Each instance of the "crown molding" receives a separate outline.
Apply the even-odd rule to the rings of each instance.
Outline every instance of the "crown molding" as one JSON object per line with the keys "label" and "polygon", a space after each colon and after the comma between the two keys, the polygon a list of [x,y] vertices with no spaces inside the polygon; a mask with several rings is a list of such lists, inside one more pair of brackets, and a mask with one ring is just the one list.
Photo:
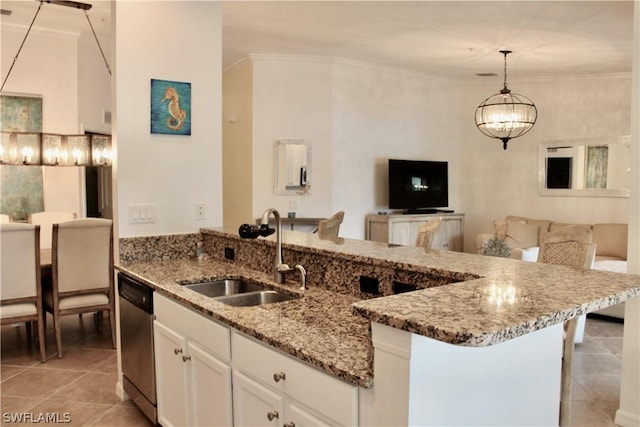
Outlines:
{"label": "crown molding", "polygon": [[[344,65],[348,65],[361,68],[379,71],[391,72],[422,79],[427,79],[433,81],[437,81],[448,82],[453,80],[442,77],[431,75],[427,73],[407,69],[398,67],[388,66],[369,62],[334,56],[308,55],[274,54],[249,54],[248,56],[253,62],[270,61],[274,61],[289,62],[293,61],[300,62],[309,62]],[[238,63],[239,61],[227,68],[227,69]]]}
{"label": "crown molding", "polygon": [[[78,40],[82,32],[76,31],[71,31],[55,29],[47,28],[43,27],[33,26],[31,29],[31,33],[46,36],[54,36],[72,38]],[[19,32],[24,35],[28,30],[29,26],[7,23],[3,23],[1,26],[2,31],[9,30],[7,31]]]}
{"label": "crown molding", "polygon": [[[462,79],[458,78],[449,78],[430,74],[426,72],[416,71],[398,67],[388,66],[341,57],[313,55],[271,54],[248,54],[248,55],[236,61],[224,69],[223,72],[228,71],[248,61],[257,62],[269,61],[274,62],[309,62],[344,65],[379,71],[392,72],[416,78],[426,79],[430,81],[443,82],[465,85],[476,85],[482,83],[489,83],[491,80],[474,76]],[[631,78],[631,72],[623,72],[619,73],[593,74],[564,74],[515,78],[510,78],[508,83],[519,82],[548,82],[560,80],[582,80]],[[495,79],[502,81],[502,76],[496,76]]]}

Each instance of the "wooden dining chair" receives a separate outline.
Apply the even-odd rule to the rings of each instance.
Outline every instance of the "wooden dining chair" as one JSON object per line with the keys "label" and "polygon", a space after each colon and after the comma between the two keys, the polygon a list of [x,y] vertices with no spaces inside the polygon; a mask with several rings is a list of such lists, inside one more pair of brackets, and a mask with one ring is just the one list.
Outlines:
{"label": "wooden dining chair", "polygon": [[96,329],[101,329],[101,314],[108,311],[111,331],[112,345],[116,348],[113,254],[113,225],[112,220],[91,218],[73,220],[53,225],[52,272],[52,288],[45,290],[44,298],[46,311],[52,312],[56,339],[57,356],[62,359],[60,316],[93,312],[99,313]]}
{"label": "wooden dining chair", "polygon": [[[592,241],[592,231],[584,226],[568,226],[557,231],[545,233],[541,236],[539,253],[537,261],[543,263],[566,266],[577,269],[591,269],[594,263],[596,246]],[[579,317],[574,317],[563,322],[564,332],[563,354],[561,374],[560,427],[568,427],[570,423],[572,361],[576,331],[578,325]]]}
{"label": "wooden dining chair", "polygon": [[76,219],[76,214],[72,212],[43,211],[35,213],[29,214],[27,219],[29,223],[40,225],[41,232],[40,239],[40,245],[41,249],[52,249],[52,230],[53,224]]}
{"label": "wooden dining chair", "polygon": [[340,226],[343,221],[344,217],[344,211],[339,211],[333,215],[325,220],[320,220],[318,224],[318,235],[320,239],[325,239],[329,238],[338,237]]}
{"label": "wooden dining chair", "polygon": [[416,241],[416,247],[423,247],[425,250],[430,249],[433,241],[433,238],[442,221],[441,218],[433,218],[427,222],[421,223],[419,226],[418,233]]}
{"label": "wooden dining chair", "polygon": [[[42,301],[39,236],[39,225],[12,223],[10,224],[0,224],[1,235],[0,240],[1,265],[0,274],[0,324],[10,324],[22,322],[36,322],[41,361],[46,363],[44,323],[44,313]],[[31,339],[30,327],[26,327],[28,339]]]}

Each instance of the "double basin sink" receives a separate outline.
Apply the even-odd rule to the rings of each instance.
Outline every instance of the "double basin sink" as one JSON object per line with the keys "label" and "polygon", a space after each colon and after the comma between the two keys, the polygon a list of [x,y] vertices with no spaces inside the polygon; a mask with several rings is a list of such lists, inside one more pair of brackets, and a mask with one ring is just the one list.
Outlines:
{"label": "double basin sink", "polygon": [[222,279],[198,283],[184,284],[183,286],[201,294],[212,298],[225,304],[238,307],[255,306],[298,299],[298,297],[285,294],[267,288],[256,283],[250,282],[240,279]]}

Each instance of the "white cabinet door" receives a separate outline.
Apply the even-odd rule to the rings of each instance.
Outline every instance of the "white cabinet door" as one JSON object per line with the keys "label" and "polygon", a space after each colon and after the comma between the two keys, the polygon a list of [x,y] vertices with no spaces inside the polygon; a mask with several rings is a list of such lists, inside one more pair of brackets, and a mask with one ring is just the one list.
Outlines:
{"label": "white cabinet door", "polygon": [[178,334],[158,321],[154,321],[154,340],[155,354],[158,409],[158,421],[165,427],[188,425],[188,418],[187,407],[188,397],[186,385],[185,364],[182,357],[186,352],[187,345],[186,340],[182,335]]}
{"label": "white cabinet door", "polygon": [[233,426],[232,409],[231,368],[220,360],[205,351],[195,343],[189,341],[188,348],[188,355],[190,359],[188,363],[191,403],[191,416],[190,424],[194,426]]}
{"label": "white cabinet door", "polygon": [[287,405],[286,419],[284,423],[284,427],[304,427],[327,426],[333,425],[335,424],[319,418],[312,414],[304,408],[298,405],[294,402],[292,402]]}
{"label": "white cabinet door", "polygon": [[462,226],[462,218],[444,218],[441,225],[436,232],[432,246],[432,248],[436,249],[458,251],[463,252],[462,233],[463,233]]}
{"label": "white cabinet door", "polygon": [[257,382],[238,372],[233,372],[233,400],[234,422],[234,426],[282,426],[284,413],[284,397],[280,394],[273,391],[263,386]]}
{"label": "white cabinet door", "polygon": [[434,234],[431,246],[432,249],[441,250],[453,250],[450,246],[450,235],[448,231],[449,229],[449,224],[453,222],[458,222],[455,220],[444,220],[440,225]]}
{"label": "white cabinet door", "polygon": [[442,221],[441,225],[435,233],[431,248],[439,250],[463,251],[464,214],[441,213],[441,214],[409,215],[367,215],[366,220],[366,227],[368,231],[367,237],[371,240],[409,246],[415,246],[419,225],[439,217]]}
{"label": "white cabinet door", "polygon": [[[389,225],[390,228],[389,233],[389,243],[397,244],[402,245],[406,245],[410,246],[412,238],[412,225],[411,221],[401,220],[393,220]],[[413,239],[413,243],[415,246],[415,236]],[[417,232],[413,234],[417,236]]]}

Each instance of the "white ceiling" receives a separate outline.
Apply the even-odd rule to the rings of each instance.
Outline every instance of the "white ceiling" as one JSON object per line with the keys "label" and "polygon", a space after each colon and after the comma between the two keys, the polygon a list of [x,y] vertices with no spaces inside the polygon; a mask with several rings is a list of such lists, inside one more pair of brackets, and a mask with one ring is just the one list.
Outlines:
{"label": "white ceiling", "polygon": [[[223,66],[227,67],[251,53],[331,56],[401,68],[443,77],[461,79],[477,79],[476,73],[495,73],[502,76],[504,62],[498,50],[507,49],[515,51],[509,58],[508,76],[516,78],[631,72],[633,25],[633,0],[611,1],[451,1],[235,1],[223,2]],[[81,31],[88,31],[88,25],[82,11],[44,3],[34,26]],[[34,0],[1,1],[1,8],[13,10],[12,16],[2,16],[2,22],[29,25],[40,3]],[[85,1],[95,6],[88,13],[97,32],[102,35],[110,30],[109,1]]]}

